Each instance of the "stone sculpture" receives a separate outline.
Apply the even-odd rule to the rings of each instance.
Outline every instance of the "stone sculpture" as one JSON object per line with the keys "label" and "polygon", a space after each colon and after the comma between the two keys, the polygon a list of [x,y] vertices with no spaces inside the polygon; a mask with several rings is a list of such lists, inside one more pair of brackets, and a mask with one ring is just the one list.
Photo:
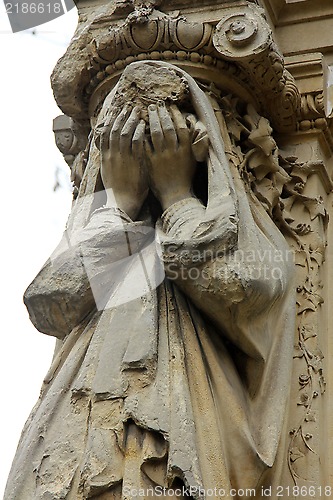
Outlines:
{"label": "stone sculpture", "polygon": [[[24,294],[31,320],[38,330],[58,338],[52,366],[44,381],[41,396],[24,429],[5,494],[5,499],[129,499],[161,487],[165,497],[183,498],[182,486],[191,498],[208,498],[209,488],[217,499],[231,491],[256,489],[256,499],[261,497],[262,488],[279,485],[286,456],[288,404],[295,322],[294,265],[279,204],[282,187],[290,178],[287,164],[281,164],[268,120],[258,113],[246,90],[238,97],[211,85],[193,70],[199,61],[192,49],[188,68],[167,56],[163,62],[146,50],[149,56],[128,60],[117,84],[111,70],[98,75],[98,86],[83,95],[81,83],[73,77],[65,91],[58,86],[67,63],[66,57],[55,72],[55,90],[64,110],[82,124],[86,96],[90,93],[90,137],[87,148],[74,159],[81,173],[77,186],[78,192],[62,242]],[[132,22],[107,34],[109,42],[96,35],[91,43],[99,58],[114,57],[116,67],[128,45],[112,44],[121,29],[139,33],[151,26],[175,26],[179,21],[142,4],[132,11]],[[298,97],[291,77],[285,72],[260,13],[258,25],[264,24],[268,45],[260,45],[259,60],[266,52],[279,68],[279,76],[269,84],[280,88],[277,98],[286,104],[275,119],[276,128],[288,129]],[[226,36],[240,36],[245,32],[238,20],[231,21]],[[223,20],[214,34],[216,50],[221,52]],[[253,68],[246,55],[238,68],[239,83],[246,68]],[[255,6],[247,6],[251,30],[255,23]],[[198,53],[209,44],[213,33],[205,33]],[[69,54],[86,35],[84,29],[74,41]],[[206,56],[200,55],[200,72]],[[255,29],[246,42],[253,43]],[[236,47],[244,47],[244,41],[237,40]],[[223,70],[214,66],[216,76]],[[78,91],[81,101],[72,97]],[[112,14],[116,16],[120,1]]]}

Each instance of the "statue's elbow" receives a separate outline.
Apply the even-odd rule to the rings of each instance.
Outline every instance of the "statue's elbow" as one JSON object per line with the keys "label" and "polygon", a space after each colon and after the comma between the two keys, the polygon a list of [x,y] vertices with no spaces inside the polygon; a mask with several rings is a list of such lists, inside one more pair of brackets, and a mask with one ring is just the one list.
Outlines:
{"label": "statue's elbow", "polygon": [[87,283],[82,283],[73,289],[63,289],[57,290],[53,287],[48,288],[45,282],[39,283],[37,278],[37,282],[32,282],[25,292],[23,299],[28,311],[30,319],[36,329],[45,334],[62,339],[66,337],[71,331],[75,327],[82,322],[85,317],[94,309],[95,303],[93,295],[90,288]]}

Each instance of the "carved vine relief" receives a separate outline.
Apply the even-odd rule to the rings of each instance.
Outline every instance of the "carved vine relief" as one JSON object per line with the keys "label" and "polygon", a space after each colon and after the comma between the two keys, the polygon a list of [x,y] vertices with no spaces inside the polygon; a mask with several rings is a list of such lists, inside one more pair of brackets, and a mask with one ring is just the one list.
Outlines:
{"label": "carved vine relief", "polygon": [[[295,369],[294,374],[298,375],[299,393],[298,401],[291,401],[291,415],[296,414],[295,427],[290,430],[290,442],[288,450],[288,465],[294,484],[298,485],[298,480],[311,482],[311,478],[304,476],[304,460],[309,459],[308,454],[319,456],[319,449],[313,449],[312,441],[316,441],[318,447],[318,435],[313,439],[319,428],[315,425],[317,412],[314,408],[314,400],[324,394],[326,385],[323,369],[323,356],[320,346],[320,339],[316,327],[321,306],[324,301],[322,295],[321,266],[325,260],[326,238],[328,215],[321,196],[309,197],[303,193],[309,176],[320,173],[323,177],[324,184],[331,190],[331,185],[322,163],[299,163],[297,157],[282,157],[272,136],[272,129],[268,121],[257,113],[252,106],[242,107],[237,98],[219,96],[215,88],[213,93],[222,108],[233,146],[229,154],[230,160],[238,166],[243,179],[287,238],[294,252],[295,263],[302,271],[298,273],[297,296],[297,333],[294,356],[302,361]],[[302,222],[298,221],[301,206],[308,213],[309,223],[304,222],[307,218],[302,215]],[[302,408],[301,413],[295,411],[295,405]],[[293,215],[297,206],[297,213]]]}

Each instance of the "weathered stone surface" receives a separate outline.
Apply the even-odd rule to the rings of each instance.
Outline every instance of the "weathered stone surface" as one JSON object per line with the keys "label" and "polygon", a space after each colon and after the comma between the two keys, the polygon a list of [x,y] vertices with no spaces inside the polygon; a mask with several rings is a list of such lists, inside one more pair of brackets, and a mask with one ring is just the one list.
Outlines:
{"label": "weathered stone surface", "polygon": [[[148,497],[148,488],[164,488],[164,497],[181,498],[185,495],[175,487],[190,488],[191,498],[225,497],[244,498],[243,490],[256,489],[251,498],[262,498],[264,487],[272,499],[287,495],[287,487],[303,486],[304,499],[330,487],[327,461],[325,410],[325,357],[330,353],[325,316],[330,288],[326,246],[332,235],[327,216],[332,185],[329,171],[333,147],[330,118],[324,116],[330,105],[329,90],[326,104],[321,54],[313,54],[304,37],[289,48],[287,64],[281,52],[281,33],[292,33],[292,23],[303,26],[312,10],[309,0],[289,3],[284,0],[263,1],[273,32],[256,2],[207,0],[196,6],[186,0],[148,2],[132,1],[78,2],[80,24],[69,48],[54,70],[52,79],[56,100],[68,117],[59,117],[54,124],[57,144],[71,167],[75,199],[63,241],[26,291],[25,300],[33,323],[41,331],[61,339],[38,401],[24,430],[5,493],[5,500],[118,498]],[[324,5],[323,23],[333,12]],[[328,67],[332,49],[325,47]]]}

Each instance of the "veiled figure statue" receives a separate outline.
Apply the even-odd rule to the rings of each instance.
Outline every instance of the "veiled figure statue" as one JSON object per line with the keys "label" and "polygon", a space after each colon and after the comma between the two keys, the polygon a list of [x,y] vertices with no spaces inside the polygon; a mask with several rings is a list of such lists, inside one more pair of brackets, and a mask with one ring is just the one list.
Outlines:
{"label": "veiled figure statue", "polygon": [[[261,498],[261,488],[280,484],[280,473],[285,454],[285,439],[294,329],[295,305],[292,261],[286,239],[244,179],[244,156],[226,120],[228,98],[217,99],[183,70],[167,62],[140,61],[128,65],[115,88],[105,98],[92,122],[92,136],[87,165],[63,240],[24,294],[31,319],[38,330],[58,338],[55,355],[38,401],[24,429],[7,486],[5,500],[116,499],[155,498],[200,498],[245,497],[236,490],[257,489],[256,498]],[[266,118],[260,118],[260,131],[244,108],[245,119],[254,126],[252,138],[259,137],[259,150],[266,126],[265,155],[273,158],[275,145]]]}

